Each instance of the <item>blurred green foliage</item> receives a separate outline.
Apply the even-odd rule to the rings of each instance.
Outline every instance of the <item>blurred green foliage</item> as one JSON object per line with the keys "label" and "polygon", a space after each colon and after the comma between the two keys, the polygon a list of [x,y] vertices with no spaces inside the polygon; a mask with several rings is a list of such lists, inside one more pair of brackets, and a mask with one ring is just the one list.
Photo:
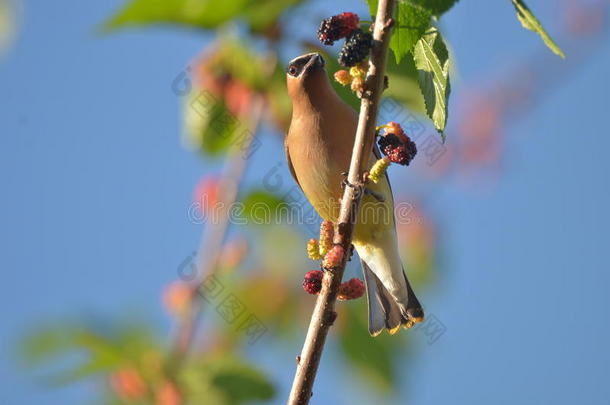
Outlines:
{"label": "blurred green foliage", "polygon": [[49,377],[44,377],[45,381],[54,384],[64,384],[116,369],[121,364],[139,359],[146,353],[160,348],[155,337],[149,329],[142,325],[133,324],[129,325],[119,325],[109,328],[104,328],[85,321],[64,323],[47,327],[38,328],[30,333],[21,343],[20,351],[26,364],[32,367],[38,367],[52,361],[77,352],[83,354],[82,361],[70,367]]}
{"label": "blurred green foliage", "polygon": [[105,28],[109,30],[130,26],[157,24],[168,24],[205,29],[214,29],[230,21],[237,19],[245,21],[253,32],[263,32],[275,24],[281,15],[289,8],[301,2],[300,0],[163,0],[131,0],[114,17],[107,21]]}
{"label": "blurred green foliage", "polygon": [[[190,97],[186,99],[185,105],[183,109],[184,113],[184,124],[188,142],[193,147],[203,152],[208,156],[224,156],[225,153],[235,141],[235,137],[238,133],[239,122],[230,112],[227,108],[224,100],[202,94],[195,93],[191,93]],[[202,103],[206,103],[202,107]]]}
{"label": "blurred green foliage", "polygon": [[182,399],[187,399],[186,404],[240,404],[247,401],[271,399],[275,393],[273,385],[266,376],[243,360],[231,353],[213,350],[191,356],[187,362],[177,370],[169,371],[168,350],[157,342],[156,333],[145,326],[132,323],[99,327],[86,322],[40,328],[29,335],[21,344],[21,355],[28,366],[39,368],[56,359],[77,357],[75,364],[63,371],[56,371],[50,376],[43,376],[43,381],[51,385],[68,384],[86,378],[101,376],[112,389],[106,396],[106,403],[153,403],[163,405],[174,405],[171,401],[164,401],[159,389],[169,382],[175,384]]}
{"label": "blurred green foliage", "polygon": [[397,376],[396,370],[399,359],[403,358],[407,344],[407,334],[399,333],[393,336],[386,333],[374,337],[362,332],[367,330],[368,320],[365,299],[357,302],[348,302],[343,305],[339,314],[341,321],[338,337],[342,351],[349,363],[355,367],[359,372],[358,376],[364,384],[370,384],[380,392],[387,393],[394,391]]}
{"label": "blurred green foliage", "polygon": [[193,361],[183,368],[179,381],[183,387],[187,387],[186,391],[191,402],[197,404],[231,405],[244,403],[255,400],[268,400],[274,397],[275,390],[270,381],[260,372],[235,356],[224,354],[217,354],[200,361]]}

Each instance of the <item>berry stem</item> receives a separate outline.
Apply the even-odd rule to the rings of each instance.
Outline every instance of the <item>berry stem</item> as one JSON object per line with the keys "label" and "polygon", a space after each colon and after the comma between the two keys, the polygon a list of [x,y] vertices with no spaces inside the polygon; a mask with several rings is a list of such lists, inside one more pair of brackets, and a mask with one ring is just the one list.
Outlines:
{"label": "berry stem", "polygon": [[[396,0],[379,0],[374,27],[372,52],[362,94],[358,123],[347,181],[356,187],[345,187],[337,228],[334,238],[334,243],[343,247],[345,253],[350,251],[353,231],[364,186],[363,176],[375,139],[377,118],[381,96],[384,88],[384,79],[391,29],[394,20],[392,18]],[[299,405],[308,404],[312,394],[312,389],[329,329],[336,317],[335,304],[349,254],[344,254],[338,266],[325,271],[321,290],[316,303],[302,350],[287,405]]]}

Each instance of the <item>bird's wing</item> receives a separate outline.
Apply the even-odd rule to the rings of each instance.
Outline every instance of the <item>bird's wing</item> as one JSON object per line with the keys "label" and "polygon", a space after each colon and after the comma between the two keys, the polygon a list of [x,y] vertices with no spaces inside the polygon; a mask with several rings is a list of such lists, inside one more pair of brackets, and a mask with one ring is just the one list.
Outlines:
{"label": "bird's wing", "polygon": [[285,152],[286,158],[288,165],[289,170],[293,178],[301,190],[302,192],[303,190],[299,182],[297,176],[292,163],[289,151],[288,142],[284,141]]}

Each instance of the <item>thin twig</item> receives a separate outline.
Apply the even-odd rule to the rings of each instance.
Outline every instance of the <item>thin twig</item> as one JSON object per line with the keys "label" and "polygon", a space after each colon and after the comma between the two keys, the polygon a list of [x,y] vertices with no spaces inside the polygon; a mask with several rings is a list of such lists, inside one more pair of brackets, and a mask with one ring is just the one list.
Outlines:
{"label": "thin twig", "polygon": [[346,187],[342,199],[337,231],[333,243],[342,245],[345,253],[341,265],[334,269],[325,272],[321,291],[317,299],[299,361],[287,405],[306,405],[312,395],[312,389],[328,332],[336,317],[334,308],[339,286],[341,282],[351,247],[351,240],[364,185],[362,173],[367,169],[365,166],[371,153],[375,136],[375,129],[381,95],[384,88],[385,71],[395,0],[379,0],[373,34],[374,42],[361,103],[358,123],[348,176],[348,182],[357,187]]}

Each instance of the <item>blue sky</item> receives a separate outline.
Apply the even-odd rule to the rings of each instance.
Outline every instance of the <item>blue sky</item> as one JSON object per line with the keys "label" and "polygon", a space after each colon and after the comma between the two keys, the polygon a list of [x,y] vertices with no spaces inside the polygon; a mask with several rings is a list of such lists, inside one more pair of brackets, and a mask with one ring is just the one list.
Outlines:
{"label": "blue sky", "polygon": [[[86,403],[87,385],[52,391],[42,390],[14,361],[15,341],[27,327],[76,314],[122,315],[141,308],[161,327],[168,327],[158,299],[163,285],[176,277],[176,265],[198,245],[200,230],[185,217],[193,188],[203,172],[212,167],[180,144],[180,101],[171,91],[171,82],[209,39],[205,34],[165,28],[127,31],[109,36],[96,35],[95,28],[123,2],[117,0],[98,2],[61,1],[49,2],[24,1],[16,41],[0,63],[0,170],[3,188],[0,204],[0,259],[5,287],[0,295],[3,322],[0,331],[0,400],[1,404]],[[465,403],[471,404],[504,403],[604,404],[610,399],[610,352],[605,346],[610,339],[608,287],[610,280],[605,253],[608,246],[610,143],[603,121],[609,112],[610,46],[607,42],[553,84],[529,113],[515,117],[505,129],[506,149],[499,178],[486,187],[465,187],[452,176],[435,182],[398,175],[394,182],[398,192],[426,189],[426,197],[441,226],[443,270],[435,287],[425,294],[426,305],[447,326],[447,333],[433,345],[420,344],[412,365],[402,371],[405,383],[399,390],[414,404]],[[509,2],[461,2],[444,18],[443,28],[457,58],[453,103],[468,86],[489,80],[532,52],[543,51],[539,37],[520,28]],[[247,180],[254,184],[281,156],[281,140],[270,137]],[[269,353],[270,369],[280,385],[280,404],[293,374],[276,370],[295,355],[292,351]],[[559,29],[560,13],[547,2],[531,0],[530,5],[551,31]],[[339,363],[324,369],[316,391],[341,403],[350,403],[323,376],[344,369]],[[361,403],[372,399],[363,391]]]}

